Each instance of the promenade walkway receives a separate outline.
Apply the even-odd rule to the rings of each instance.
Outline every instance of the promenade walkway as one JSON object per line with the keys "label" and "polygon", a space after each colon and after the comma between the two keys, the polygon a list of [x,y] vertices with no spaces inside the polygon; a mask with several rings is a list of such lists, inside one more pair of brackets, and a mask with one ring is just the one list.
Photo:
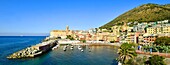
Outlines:
{"label": "promenade walkway", "polygon": [[138,50],[135,51],[139,54],[152,55],[157,55],[162,56],[166,58],[170,58],[170,53],[163,53],[155,52],[149,53],[151,52],[146,52]]}

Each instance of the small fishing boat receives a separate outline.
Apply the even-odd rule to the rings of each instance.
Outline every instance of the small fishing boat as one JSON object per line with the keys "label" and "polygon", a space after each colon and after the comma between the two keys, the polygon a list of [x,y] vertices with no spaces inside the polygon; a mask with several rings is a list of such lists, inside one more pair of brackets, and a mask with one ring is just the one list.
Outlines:
{"label": "small fishing boat", "polygon": [[85,50],[81,49],[81,53],[82,52]]}
{"label": "small fishing boat", "polygon": [[80,51],[82,49],[79,45],[78,48]]}
{"label": "small fishing boat", "polygon": [[65,46],[64,45],[63,50],[66,51],[67,46]]}
{"label": "small fishing boat", "polygon": [[56,45],[56,46],[51,49],[53,50],[59,47],[59,45]]}
{"label": "small fishing boat", "polygon": [[65,47],[64,49],[63,47],[63,51],[66,51]]}
{"label": "small fishing boat", "polygon": [[72,46],[70,49],[73,50]]}

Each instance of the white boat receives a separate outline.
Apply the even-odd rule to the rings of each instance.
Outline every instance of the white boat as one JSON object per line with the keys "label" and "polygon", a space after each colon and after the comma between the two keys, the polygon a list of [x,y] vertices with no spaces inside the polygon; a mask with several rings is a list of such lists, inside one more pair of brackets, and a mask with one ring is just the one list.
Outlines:
{"label": "white boat", "polygon": [[81,49],[81,52],[83,52],[83,49]]}
{"label": "white boat", "polygon": [[70,49],[73,50],[72,46]]}
{"label": "white boat", "polygon": [[79,45],[78,48],[80,51],[82,49]]}
{"label": "white boat", "polygon": [[59,47],[59,45],[56,45],[56,46],[51,49],[53,50]]}
{"label": "white boat", "polygon": [[66,49],[63,49],[63,51],[66,51]]}
{"label": "white boat", "polygon": [[67,47],[65,46],[64,46],[63,49],[65,52]]}

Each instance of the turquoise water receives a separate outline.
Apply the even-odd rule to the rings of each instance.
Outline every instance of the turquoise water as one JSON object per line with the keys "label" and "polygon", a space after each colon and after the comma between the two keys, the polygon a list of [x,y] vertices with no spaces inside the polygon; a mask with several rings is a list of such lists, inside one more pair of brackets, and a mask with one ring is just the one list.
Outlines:
{"label": "turquoise water", "polygon": [[115,60],[118,56],[117,51],[117,47],[111,46],[82,46],[84,50],[84,53],[77,49],[77,46],[74,46],[74,50],[72,50],[69,48],[65,51],[63,51],[63,46],[62,46],[57,49],[50,51],[49,52],[35,58],[19,59],[12,60],[6,59],[6,56],[10,55],[12,53],[27,47],[38,43],[46,37],[41,36],[33,37],[26,36],[28,37],[0,37],[0,65],[117,65],[117,61]]}

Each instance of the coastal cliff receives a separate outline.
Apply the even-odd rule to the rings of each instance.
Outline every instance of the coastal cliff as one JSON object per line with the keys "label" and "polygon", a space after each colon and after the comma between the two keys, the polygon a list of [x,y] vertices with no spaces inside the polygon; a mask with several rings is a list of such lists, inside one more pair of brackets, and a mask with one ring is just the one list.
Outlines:
{"label": "coastal cliff", "polygon": [[45,41],[43,42],[30,47],[28,47],[24,49],[14,53],[6,57],[9,59],[14,59],[25,58],[29,58],[34,57],[48,51],[49,50],[51,50],[51,48],[57,45],[58,41],[56,40],[47,40],[49,41]]}

